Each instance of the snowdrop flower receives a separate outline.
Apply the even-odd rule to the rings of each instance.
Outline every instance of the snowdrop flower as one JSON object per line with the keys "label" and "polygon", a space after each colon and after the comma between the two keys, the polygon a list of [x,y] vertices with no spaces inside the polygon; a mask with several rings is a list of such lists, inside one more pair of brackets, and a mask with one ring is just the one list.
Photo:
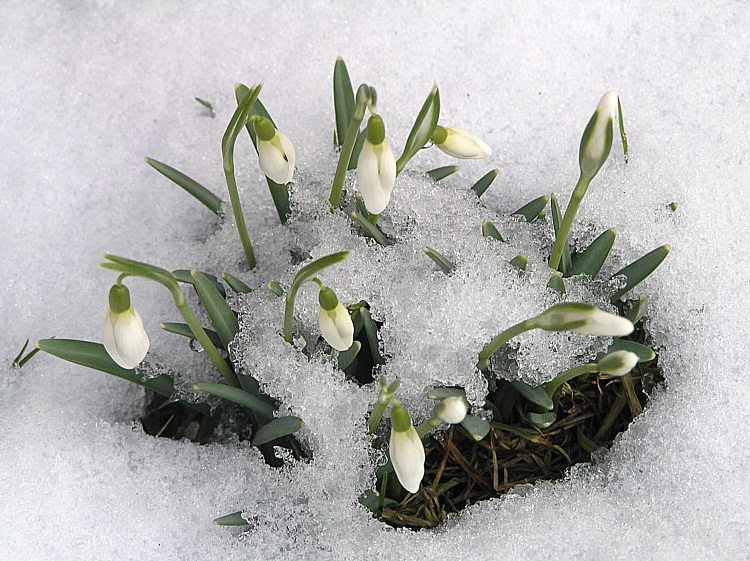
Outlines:
{"label": "snowdrop flower", "polygon": [[383,212],[389,202],[396,177],[396,162],[390,147],[385,138],[384,124],[380,116],[372,115],[368,121],[367,130],[367,136],[359,155],[357,169],[357,184],[367,210],[371,214],[378,215]]}
{"label": "snowdrop flower", "polygon": [[444,127],[437,125],[432,137],[433,143],[442,151],[454,157],[462,159],[479,159],[487,157],[491,155],[491,148],[473,133],[457,127]]}
{"label": "snowdrop flower", "polygon": [[319,319],[319,325],[321,333],[327,342],[335,349],[339,351],[345,351],[351,347],[353,342],[354,328],[351,318],[348,311],[338,299],[333,291],[326,287],[322,287],[319,293],[320,312]]}
{"label": "snowdrop flower", "polygon": [[416,493],[419,489],[424,473],[425,452],[424,448],[407,412],[401,407],[396,405],[391,412],[392,427],[389,448],[390,457],[396,474],[402,486],[411,493]]}
{"label": "snowdrop flower", "polygon": [[463,396],[452,396],[444,399],[437,404],[434,409],[434,415],[443,422],[451,424],[457,424],[462,422],[468,413],[468,402]]}
{"label": "snowdrop flower", "polygon": [[529,320],[534,327],[550,331],[572,331],[584,334],[606,336],[625,336],[631,334],[634,328],[633,324],[626,318],[605,312],[594,306],[581,303],[564,303],[553,306],[535,318]]}
{"label": "snowdrop flower", "polygon": [[583,134],[581,141],[579,153],[579,164],[582,176],[591,179],[596,175],[606,160],[610,152],[613,140],[615,118],[618,111],[618,96],[610,90],[602,97]]}
{"label": "snowdrop flower", "polygon": [[102,333],[102,338],[105,349],[112,359],[122,368],[131,369],[138,365],[144,358],[149,348],[149,339],[143,327],[141,318],[130,302],[129,290],[123,285],[116,284],[111,289],[109,295],[109,308],[103,324]]}
{"label": "snowdrop flower", "polygon": [[616,376],[623,376],[631,371],[638,362],[638,355],[630,351],[624,350],[619,350],[608,354],[597,363],[597,367],[601,373]]}
{"label": "snowdrop flower", "polygon": [[275,128],[269,119],[261,117],[254,120],[254,124],[257,140],[257,148],[260,168],[268,178],[278,184],[285,184],[291,182],[295,168],[295,154],[294,147],[286,136]]}

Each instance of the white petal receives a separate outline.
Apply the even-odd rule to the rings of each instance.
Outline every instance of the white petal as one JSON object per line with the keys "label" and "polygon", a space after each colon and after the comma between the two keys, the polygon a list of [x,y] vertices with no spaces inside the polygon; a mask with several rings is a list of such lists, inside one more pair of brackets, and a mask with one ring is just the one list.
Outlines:
{"label": "white petal", "polygon": [[326,341],[335,349],[339,351],[344,351],[352,347],[354,328],[348,312],[340,301],[338,305],[334,310],[328,311],[320,307],[319,326],[321,333]]}
{"label": "white petal", "polygon": [[591,314],[587,320],[586,324],[574,330],[580,333],[593,335],[608,336],[626,336],[633,332],[633,324],[626,318],[607,313],[598,309],[597,311]]}
{"label": "white petal", "polygon": [[446,153],[455,157],[465,159],[480,159],[491,155],[491,150],[488,145],[472,133],[463,129],[456,127],[445,127],[447,134],[446,140],[441,144],[437,144],[437,147]]}
{"label": "white petal", "polygon": [[105,348],[116,363],[124,368],[131,369],[138,365],[146,355],[149,347],[149,341],[142,324],[142,320],[135,309],[131,306],[129,310],[120,314],[116,314],[110,311],[107,315],[103,329],[103,337]]}
{"label": "white petal", "polygon": [[131,368],[122,359],[119,354],[115,340],[115,336],[114,325],[118,316],[109,308],[104,320],[102,330],[102,341],[106,351],[113,360],[120,366],[127,369]]}
{"label": "white petal", "polygon": [[421,441],[418,436],[416,430],[413,426],[406,432],[391,431],[389,450],[390,456],[397,476],[403,487],[412,493],[418,492],[424,473],[425,452]]}
{"label": "white petal", "polygon": [[287,183],[293,173],[293,167],[290,175],[289,162],[285,159],[281,150],[275,146],[272,141],[261,141],[258,142],[258,148],[259,166],[266,176],[276,183],[283,184]]}
{"label": "white petal", "polygon": [[288,166],[287,174],[285,181],[276,183],[284,184],[289,183],[292,179],[294,174],[296,161],[296,155],[294,147],[288,137],[281,132],[277,130],[277,136],[278,142],[286,158]]}
{"label": "white petal", "polygon": [[386,141],[376,147],[366,139],[359,156],[357,170],[357,187],[361,194],[368,212],[374,214],[380,214],[386,207],[389,201],[395,180],[396,172],[395,161],[391,150]]}

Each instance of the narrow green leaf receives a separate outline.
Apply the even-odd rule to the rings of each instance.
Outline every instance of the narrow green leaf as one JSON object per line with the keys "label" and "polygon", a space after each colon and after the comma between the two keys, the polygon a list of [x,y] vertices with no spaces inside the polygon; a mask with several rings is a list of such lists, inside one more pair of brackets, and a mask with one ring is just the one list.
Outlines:
{"label": "narrow green leaf", "polygon": [[196,291],[218,333],[223,345],[223,349],[228,349],[229,344],[237,334],[239,330],[238,320],[234,313],[216,288],[203,273],[193,270],[191,274],[193,278]]}
{"label": "narrow green leaf", "polygon": [[338,354],[338,368],[343,371],[353,362],[359,352],[361,348],[361,343],[355,340],[352,345],[349,349]]}
{"label": "narrow green leaf", "polygon": [[577,429],[577,433],[578,441],[581,446],[584,450],[590,454],[594,452],[600,448],[594,441],[590,439],[585,435],[581,426],[579,425]]}
{"label": "narrow green leaf", "polygon": [[465,390],[460,388],[438,387],[433,389],[428,392],[427,397],[434,400],[440,400],[445,399],[451,397],[466,397]]}
{"label": "narrow green leaf", "polygon": [[145,161],[152,167],[179,186],[216,214],[220,216],[222,203],[221,199],[191,178],[179,171],[167,165],[153,159],[146,157]]}
{"label": "narrow green leaf", "polygon": [[669,245],[664,245],[650,252],[642,257],[614,274],[613,277],[624,275],[627,280],[625,287],[617,291],[611,298],[611,303],[615,302],[646,278],[657,268],[670,252],[671,248]]}
{"label": "narrow green leaf", "polygon": [[618,97],[618,115],[619,127],[623,148],[624,156],[624,160],[627,165],[629,159],[627,137],[625,132],[624,125],[622,110],[619,95]]}
{"label": "narrow green leaf", "polygon": [[[195,340],[195,336],[189,326],[185,323],[169,322],[162,322],[160,326],[164,330],[168,332],[186,337]],[[204,328],[204,330],[213,344],[218,348],[224,348],[224,345],[216,331]]]}
{"label": "narrow green leaf", "polygon": [[493,223],[488,220],[485,220],[482,225],[482,232],[484,237],[489,237],[504,243],[504,240],[500,233],[494,225]]}
{"label": "narrow green leaf", "polygon": [[358,163],[358,158],[366,138],[366,127],[359,132],[354,144],[348,165],[347,170],[351,170],[356,168]]}
{"label": "narrow green leaf", "polygon": [[638,323],[645,313],[646,313],[648,305],[648,299],[645,293],[641,293],[638,300],[628,311],[624,316],[631,321],[634,325]]}
{"label": "narrow green leaf", "polygon": [[456,265],[442,255],[431,248],[423,245],[422,249],[425,254],[429,257],[437,264],[438,264],[445,273],[450,274],[456,267]]}
{"label": "narrow green leaf", "polygon": [[510,264],[518,269],[522,272],[525,272],[527,266],[528,260],[527,256],[523,254],[519,254],[510,261]]}
{"label": "narrow green leaf", "polygon": [[564,282],[560,272],[553,273],[553,274],[548,282],[547,287],[560,294],[565,294],[566,290]]}
{"label": "narrow green leaf", "polygon": [[167,397],[172,398],[174,391],[173,380],[165,374],[152,378],[144,378],[133,369],[125,369],[119,366],[109,355],[102,344],[78,340],[62,339],[37,340],[36,347],[47,353],[67,361],[109,374],[149,389]]}
{"label": "narrow green leaf", "polygon": [[228,273],[222,273],[222,277],[227,284],[234,291],[239,294],[249,293],[252,289],[242,281],[236,277]]}
{"label": "narrow green leaf", "polygon": [[275,409],[272,404],[242,389],[231,386],[227,384],[217,383],[201,383],[193,386],[195,390],[203,392],[219,397],[246,407],[263,418],[268,419],[273,419]]}
{"label": "narrow green leaf", "polygon": [[499,169],[493,169],[478,180],[471,188],[476,194],[479,199],[485,192],[493,182],[499,173]]}
{"label": "narrow green leaf", "polygon": [[[194,281],[190,270],[183,269],[173,270],[172,274],[177,281],[184,283],[194,285]],[[207,279],[221,295],[223,298],[227,295],[224,287],[215,275],[208,273],[202,273]]]}
{"label": "narrow green leaf", "polygon": [[21,350],[18,354],[13,361],[13,364],[18,364],[18,363],[21,359],[31,339],[27,339]]}
{"label": "narrow green leaf", "polygon": [[369,309],[362,307],[360,311],[368,341],[373,361],[376,364],[385,364],[385,361],[379,351],[379,342],[377,334],[377,326],[375,322],[372,318]]}
{"label": "narrow green leaf", "polygon": [[487,420],[475,415],[467,415],[461,423],[461,424],[476,441],[481,441],[489,432],[491,427],[489,422]]}
{"label": "narrow green leaf", "polygon": [[593,278],[597,276],[608,256],[616,237],[616,233],[614,229],[608,229],[600,235],[581,253],[576,256],[569,271],[569,276],[573,276],[581,274],[585,274]]}
{"label": "narrow green leaf", "polygon": [[554,406],[551,398],[546,391],[544,387],[540,386],[532,386],[520,380],[515,380],[511,382],[512,387],[521,395],[529,401],[547,410],[552,410]]}
{"label": "narrow green leaf", "polygon": [[198,97],[194,97],[195,100],[202,105],[208,109],[213,113],[213,109],[212,104]]}
{"label": "narrow green leaf", "polygon": [[512,213],[512,215],[519,215],[524,216],[527,222],[531,222],[537,218],[549,201],[549,196],[544,195],[531,201]]}
{"label": "narrow green leaf", "polygon": [[387,407],[387,403],[383,404],[377,401],[368,419],[368,434],[373,434],[381,420],[384,413]]}
{"label": "narrow green leaf", "polygon": [[417,117],[408,137],[402,153],[397,162],[397,173],[400,173],[411,158],[430,141],[437,125],[439,117],[440,107],[440,100],[438,87],[435,84],[427,97]]}
{"label": "narrow green leaf", "polygon": [[349,125],[352,119],[355,105],[355,101],[353,89],[349,74],[344,60],[339,56],[335,63],[333,78],[333,83],[334,103],[336,123],[336,136],[338,140],[338,145],[341,146],[346,136]]}
{"label": "narrow green leaf", "polygon": [[425,173],[435,181],[439,181],[451,175],[459,170],[459,166],[452,165],[450,166],[445,166],[433,169]]}
{"label": "narrow green leaf", "polygon": [[267,284],[267,288],[278,297],[283,297],[284,295],[284,291],[280,284],[278,282],[272,281]]}
{"label": "narrow green leaf", "polygon": [[633,341],[621,339],[614,339],[614,340],[607,350],[598,354],[595,360],[596,363],[609,353],[620,350],[625,350],[635,353],[638,357],[638,362],[649,362],[655,358],[655,353],[651,348]]}
{"label": "narrow green leaf", "polygon": [[[566,277],[570,276],[571,262],[571,257],[569,245],[567,239],[566,239],[563,245],[563,252],[559,267],[560,272]],[[562,220],[562,215],[555,195],[551,194],[550,199],[553,221],[553,225],[555,236],[557,236]]]}
{"label": "narrow green leaf", "polygon": [[242,512],[238,511],[218,518],[213,521],[213,524],[223,526],[246,526],[250,524],[242,517]]}
{"label": "narrow green leaf", "polygon": [[546,428],[553,424],[556,420],[556,412],[550,411],[544,413],[526,412],[527,418],[531,423],[540,428]]}
{"label": "narrow green leaf", "polygon": [[292,434],[300,429],[304,426],[304,422],[300,418],[293,416],[287,416],[285,417],[277,418],[259,428],[252,440],[252,446],[259,446],[288,435]]}
{"label": "narrow green leaf", "polygon": [[381,246],[387,246],[392,245],[392,242],[372,223],[357,212],[352,212],[351,216],[355,220],[362,226],[363,230]]}

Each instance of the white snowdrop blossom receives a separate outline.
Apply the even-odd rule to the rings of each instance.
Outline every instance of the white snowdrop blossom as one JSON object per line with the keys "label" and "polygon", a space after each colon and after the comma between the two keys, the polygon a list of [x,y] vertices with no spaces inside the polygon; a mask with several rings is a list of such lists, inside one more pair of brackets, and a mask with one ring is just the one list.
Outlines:
{"label": "white snowdrop blossom", "polygon": [[593,178],[605,162],[611,150],[614,132],[614,123],[618,110],[618,95],[610,90],[602,97],[583,134],[579,152],[579,166],[584,177]]}
{"label": "white snowdrop blossom", "polygon": [[452,396],[444,399],[434,407],[435,416],[445,423],[454,424],[461,423],[467,415],[469,406],[467,400],[462,396]]}
{"label": "white snowdrop blossom", "polygon": [[381,119],[378,115],[374,115],[368,120],[367,135],[358,158],[357,169],[357,187],[363,199],[366,208],[369,213],[377,215],[383,211],[389,203],[396,176],[396,162],[390,147],[385,138],[384,126]]}
{"label": "white snowdrop blossom", "polygon": [[457,158],[464,159],[480,159],[490,156],[492,152],[489,146],[472,133],[461,128],[455,127],[447,127],[437,126],[432,138],[435,146],[445,153]]}
{"label": "white snowdrop blossom", "polygon": [[538,316],[529,320],[532,326],[550,331],[572,331],[584,334],[604,336],[625,336],[631,334],[634,328],[633,324],[626,318],[605,312],[594,306],[580,303],[564,303],[553,306]]}
{"label": "white snowdrop blossom", "polygon": [[354,333],[354,327],[349,312],[337,298],[333,291],[327,288],[322,288],[319,294],[320,309],[319,322],[320,331],[325,340],[337,351],[345,351],[352,346]]}
{"label": "white snowdrop blossom", "polygon": [[638,355],[630,351],[624,350],[618,350],[608,354],[600,360],[597,364],[599,372],[613,376],[623,376],[631,371],[638,362]]}
{"label": "white snowdrop blossom", "polygon": [[395,406],[391,412],[391,420],[392,424],[389,451],[394,470],[402,486],[411,493],[418,492],[424,473],[425,454],[423,445],[415,429],[407,412],[401,406]]}
{"label": "white snowdrop blossom", "polygon": [[288,137],[276,129],[267,118],[258,118],[254,123],[257,139],[257,148],[260,168],[267,177],[278,184],[287,184],[292,180],[295,169],[295,150]]}
{"label": "white snowdrop blossom", "polygon": [[121,285],[113,285],[109,296],[110,306],[104,320],[102,331],[102,339],[105,349],[112,359],[122,368],[131,369],[138,365],[146,355],[150,344],[140,316],[130,303],[129,292],[127,288]]}

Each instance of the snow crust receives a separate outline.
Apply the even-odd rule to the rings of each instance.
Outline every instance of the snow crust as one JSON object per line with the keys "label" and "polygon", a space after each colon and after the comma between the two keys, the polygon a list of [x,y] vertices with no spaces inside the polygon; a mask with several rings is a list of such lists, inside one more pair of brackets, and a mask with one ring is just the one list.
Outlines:
{"label": "snow crust", "polygon": [[[734,559],[750,557],[750,494],[745,467],[750,459],[747,376],[750,296],[748,258],[750,163],[746,129],[750,19],[743,5],[505,3],[463,6],[457,13],[447,5],[252,4],[167,3],[10,4],[0,25],[0,61],[6,86],[0,110],[0,189],[2,266],[0,352],[0,559],[488,559]],[[318,255],[353,248],[354,256],[321,276],[347,304],[366,298],[385,321],[383,349],[394,357],[386,373],[403,378],[406,400],[418,409],[425,388],[437,383],[471,383],[473,350],[501,329],[545,307],[529,296],[541,294],[547,281],[538,244],[551,230],[502,217],[531,199],[554,191],[564,205],[576,180],[579,137],[602,92],[614,88],[621,96],[631,148],[630,164],[610,158],[585,197],[572,237],[582,245],[610,226],[619,232],[607,273],[665,242],[673,247],[668,259],[641,288],[650,297],[649,327],[668,381],[643,414],[594,465],[575,467],[564,481],[536,484],[469,509],[433,532],[396,531],[371,518],[355,499],[370,484],[373,455],[361,426],[376,392],[351,386],[321,357],[309,362],[276,335],[267,348],[239,353],[286,406],[307,421],[302,437],[315,449],[315,460],[274,471],[245,443],[199,446],[145,436],[136,422],[144,404],[143,392],[119,380],[41,354],[20,371],[8,366],[26,338],[67,337],[97,340],[113,276],[94,267],[103,251],[168,267],[240,272],[241,249],[235,233],[141,161],[146,155],[175,166],[226,198],[218,143],[234,107],[232,84],[265,80],[262,99],[297,150],[296,205],[307,213],[322,213],[333,168],[331,74],[336,55],[345,57],[353,81],[376,85],[389,142],[398,152],[433,80],[441,86],[441,123],[471,129],[494,149],[490,160],[459,163],[462,171],[436,185],[411,172],[400,175],[382,228],[409,243],[382,249],[354,236],[344,213],[319,219],[312,231],[280,227],[249,142],[241,136],[235,157],[243,205],[261,269],[241,278],[258,286],[267,276],[289,283],[289,258],[278,249],[295,243]],[[131,294],[153,343],[148,359],[184,372],[185,383],[205,378],[211,367],[158,328],[159,322],[180,319],[166,290],[131,281]],[[283,305],[268,291],[241,300],[247,339],[280,330]],[[520,377],[539,381],[565,365],[535,359],[555,335],[533,333],[523,339]],[[297,328],[314,332],[317,292],[305,287],[298,302]],[[254,524],[248,533],[210,525],[214,517],[242,509]],[[493,166],[501,171],[479,207],[467,188]],[[417,155],[409,169],[420,171],[457,162],[433,149]],[[460,266],[449,278],[421,253],[421,245],[432,246]],[[395,279],[366,276],[374,255],[385,267],[406,261]],[[480,239],[483,218],[492,219],[508,241],[507,245]],[[521,279],[504,264],[523,249],[529,256],[529,272]],[[417,278],[414,291],[388,292],[387,288]],[[598,340],[582,336],[569,343],[582,352]],[[489,281],[499,288],[490,294],[475,291]],[[194,97],[213,103],[215,119]]]}

